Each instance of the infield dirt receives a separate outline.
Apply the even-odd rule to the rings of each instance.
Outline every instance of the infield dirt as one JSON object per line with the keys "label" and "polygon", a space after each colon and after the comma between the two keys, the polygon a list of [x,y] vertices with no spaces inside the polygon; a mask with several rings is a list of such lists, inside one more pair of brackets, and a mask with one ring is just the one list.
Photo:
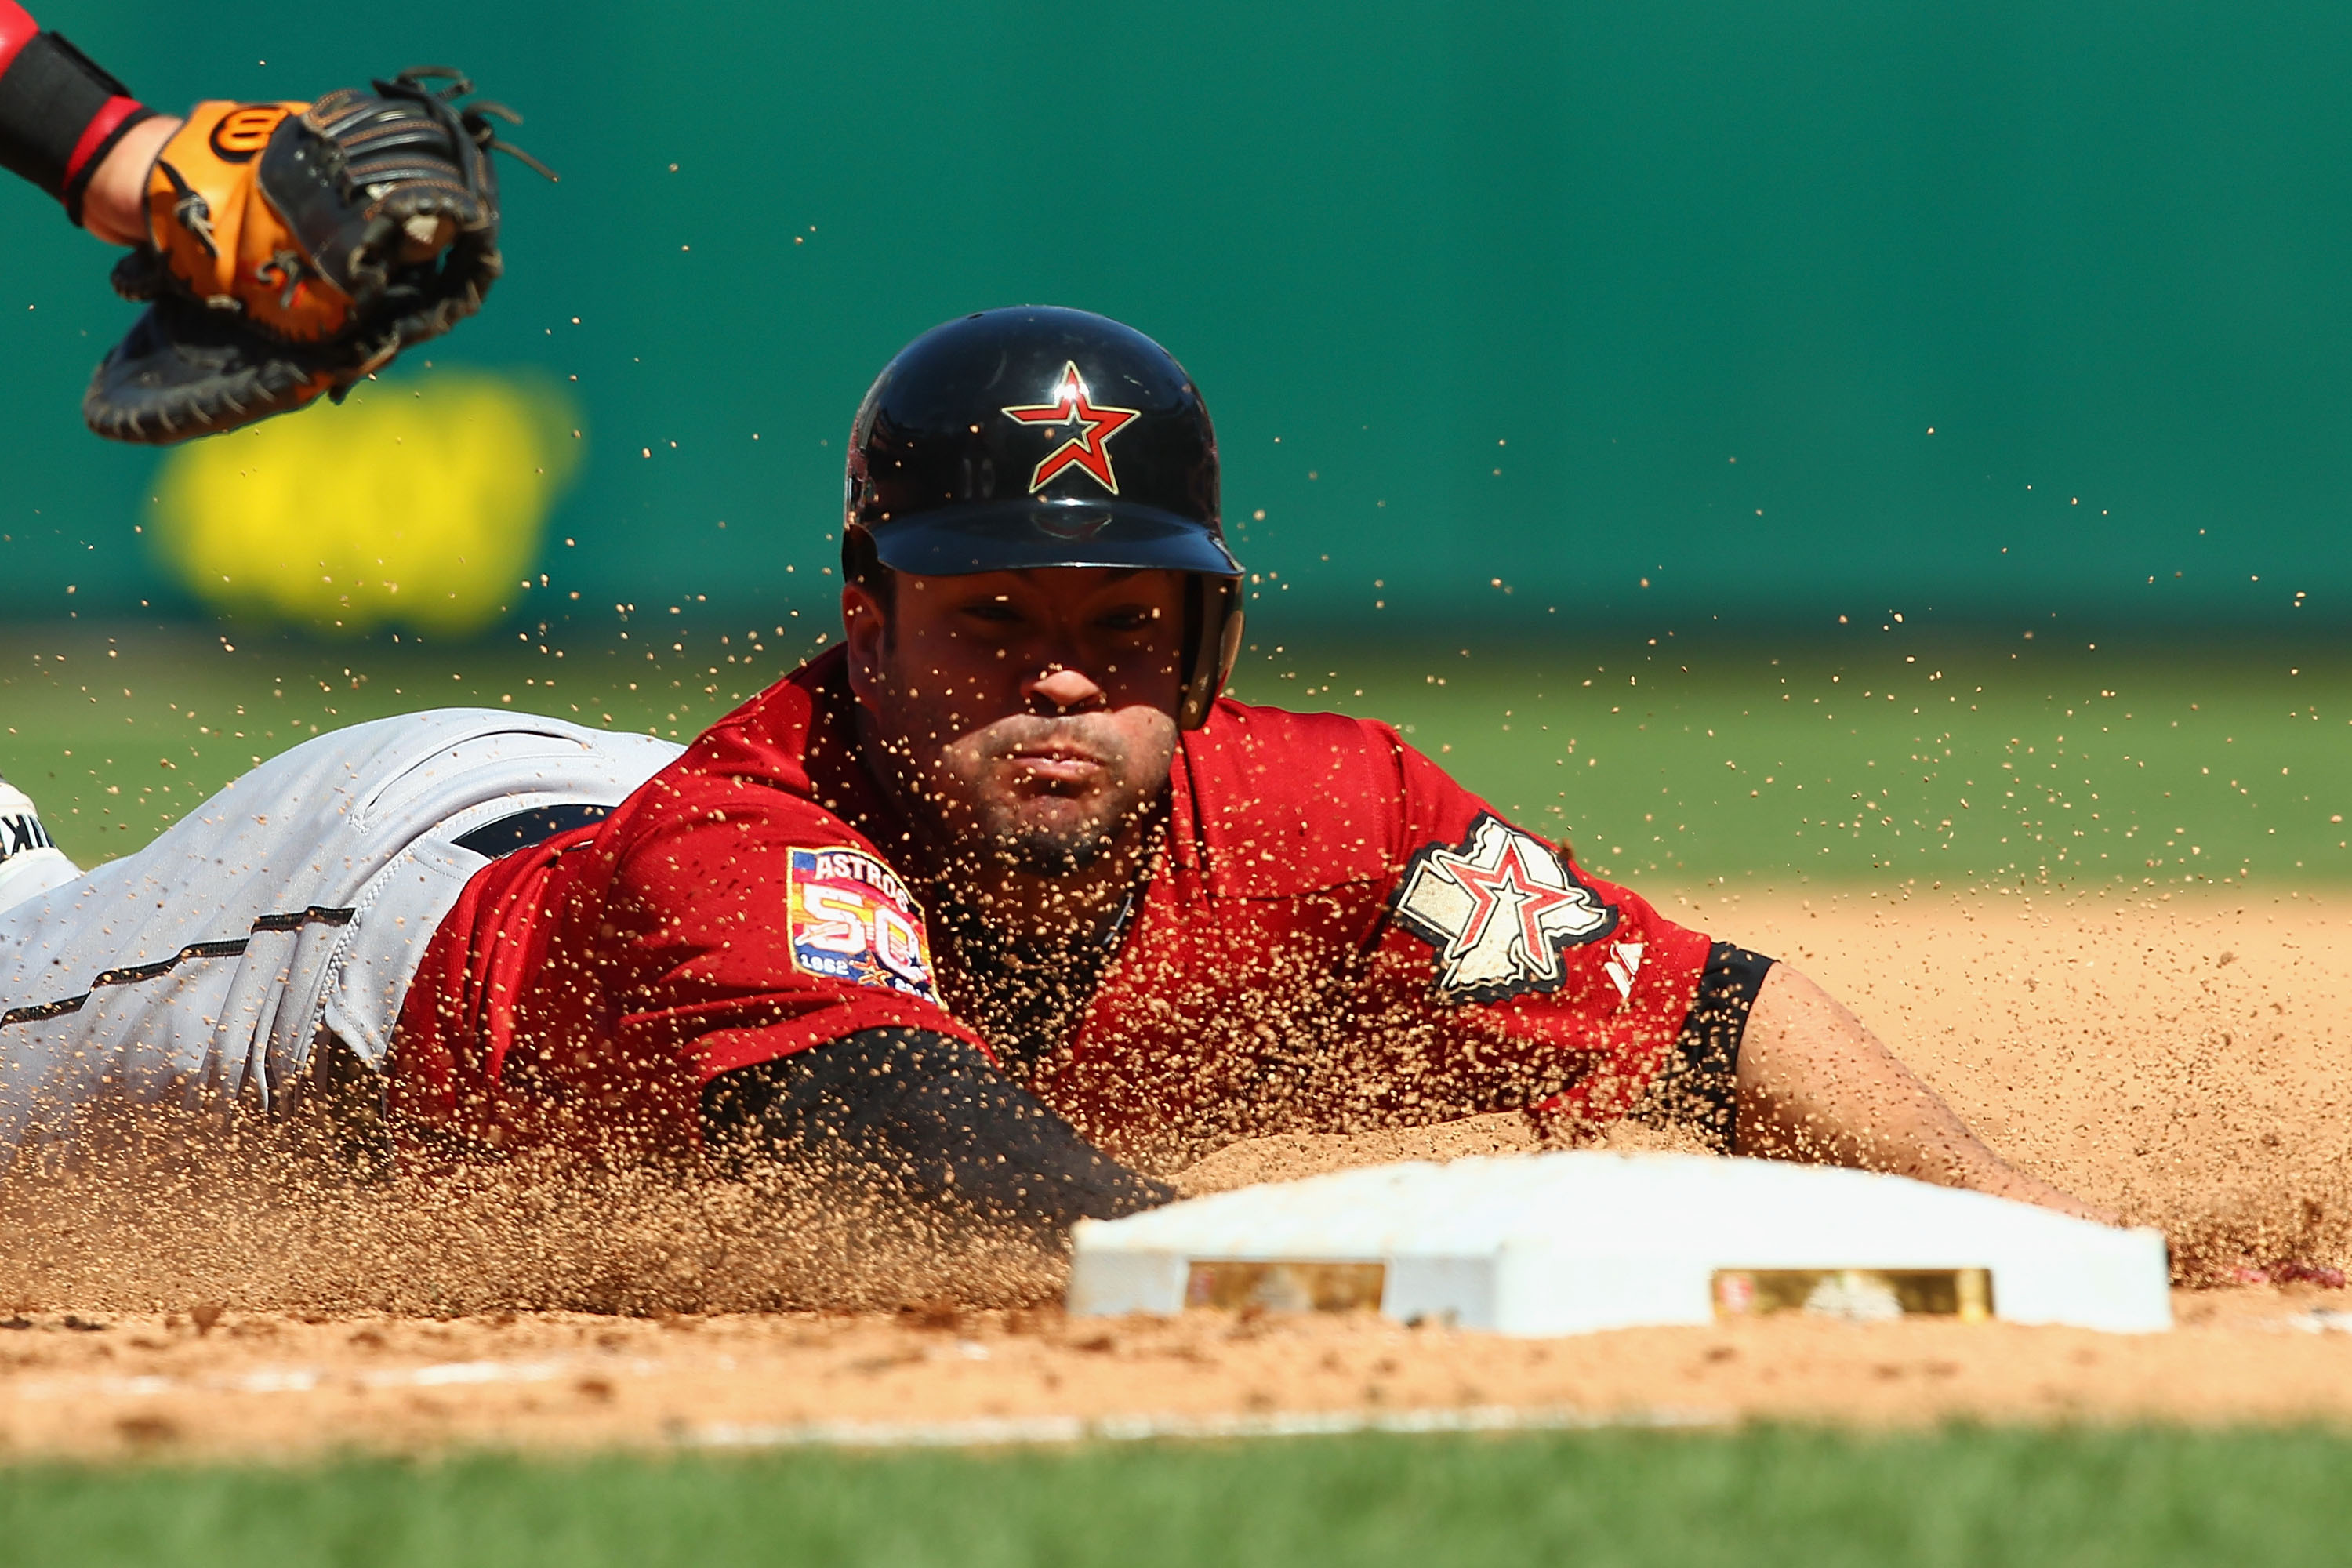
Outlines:
{"label": "infield dirt", "polygon": [[[431,1197],[293,1177],[282,1158],[13,1177],[0,1289],[0,1450],[17,1456],[153,1449],[294,1455],[342,1447],[664,1445],[789,1436],[814,1422],[934,1424],[987,1418],[1516,1409],[1608,1419],[1932,1421],[1939,1418],[2279,1420],[2352,1419],[2352,1296],[2331,1272],[2352,1260],[2352,1070],[2336,1026],[2352,1003],[2352,893],[2248,889],[1908,889],[1759,894],[1710,889],[1664,903],[1675,918],[1794,963],[1845,999],[2011,1161],[2168,1234],[2176,1256],[2178,1330],[2147,1338],[1924,1321],[1865,1326],[1790,1319],[1534,1342],[1353,1317],[1094,1321],[1063,1317],[1054,1266],[1016,1253],[942,1255],[866,1215],[764,1226],[741,1201],[654,1185],[526,1199],[489,1187]],[[1181,1176],[1195,1193],[1374,1161],[1533,1146],[1517,1119],[1497,1116],[1427,1130],[1268,1139],[1224,1150]]]}

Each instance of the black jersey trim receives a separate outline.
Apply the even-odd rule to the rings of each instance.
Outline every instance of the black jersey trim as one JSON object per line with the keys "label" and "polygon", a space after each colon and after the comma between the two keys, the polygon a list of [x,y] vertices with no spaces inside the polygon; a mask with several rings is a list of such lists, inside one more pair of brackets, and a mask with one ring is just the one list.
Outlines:
{"label": "black jersey trim", "polygon": [[1689,1009],[1666,1065],[1633,1115],[1643,1121],[1688,1128],[1720,1152],[1732,1151],[1736,1128],[1738,1060],[1748,1016],[1774,960],[1727,942],[1713,942]]}
{"label": "black jersey trim", "polygon": [[473,829],[453,840],[458,846],[492,859],[541,844],[559,834],[604,820],[613,813],[614,806],[587,803],[559,803],[504,816]]}
{"label": "black jersey trim", "polygon": [[[194,960],[242,956],[249,946],[250,937],[190,943],[167,960],[105,971],[94,979],[89,992],[44,1004],[17,1007],[0,1012],[0,1027],[42,1021],[79,1012],[99,987],[133,984],[161,977],[185,963]],[[298,930],[308,924],[347,926],[355,917],[357,909],[312,906],[299,911],[266,915],[257,920],[250,929],[254,933]]]}
{"label": "black jersey trim", "polygon": [[87,1002],[89,994],[84,994],[48,1004],[13,1009],[0,1016],[0,1026],[22,1023],[36,1022],[77,1012]]}
{"label": "black jersey trim", "polygon": [[329,908],[311,906],[302,910],[289,913],[266,915],[257,919],[251,928],[254,932],[296,930],[306,924],[319,923],[335,926],[348,925],[356,915],[355,908]]}

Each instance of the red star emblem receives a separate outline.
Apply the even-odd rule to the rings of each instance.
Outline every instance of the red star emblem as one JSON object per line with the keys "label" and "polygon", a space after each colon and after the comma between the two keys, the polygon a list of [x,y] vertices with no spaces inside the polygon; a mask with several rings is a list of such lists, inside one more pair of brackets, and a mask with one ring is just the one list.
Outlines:
{"label": "red star emblem", "polygon": [[1066,363],[1055,389],[1055,401],[1042,405],[1008,406],[1000,410],[1005,416],[1024,425],[1049,427],[1059,438],[1035,468],[1028,489],[1034,494],[1064,471],[1076,466],[1116,496],[1119,490],[1108,446],[1108,439],[1140,413],[1137,410],[1092,405],[1085,384],[1074,362]]}
{"label": "red star emblem", "polygon": [[1582,906],[1573,890],[1543,886],[1530,879],[1520,858],[1520,841],[1516,836],[1508,837],[1497,864],[1489,870],[1465,860],[1456,861],[1445,868],[1450,877],[1476,900],[1460,943],[1465,949],[1475,947],[1485,938],[1489,925],[1497,915],[1518,922],[1518,952],[1530,959],[1549,958],[1552,944],[1542,926],[1543,916],[1563,906]]}

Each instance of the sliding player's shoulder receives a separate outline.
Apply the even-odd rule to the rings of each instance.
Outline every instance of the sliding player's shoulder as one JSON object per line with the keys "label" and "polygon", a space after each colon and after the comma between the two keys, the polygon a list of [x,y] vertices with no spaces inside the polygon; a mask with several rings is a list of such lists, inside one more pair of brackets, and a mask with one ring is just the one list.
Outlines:
{"label": "sliding player's shoulder", "polygon": [[1242,896],[1276,896],[1338,883],[1377,879],[1391,870],[1411,816],[1400,742],[1394,731],[1378,722],[1333,713],[1304,713],[1221,700],[1205,727],[1186,736],[1178,763],[1179,804],[1219,882]]}
{"label": "sliding player's shoulder", "polygon": [[1226,697],[1216,703],[1206,725],[1186,736],[1185,748],[1192,766],[1216,769],[1276,784],[1292,780],[1311,790],[1328,779],[1384,778],[1392,784],[1398,775],[1398,756],[1403,745],[1395,728],[1378,721],[1329,712],[1306,712],[1244,703]]}

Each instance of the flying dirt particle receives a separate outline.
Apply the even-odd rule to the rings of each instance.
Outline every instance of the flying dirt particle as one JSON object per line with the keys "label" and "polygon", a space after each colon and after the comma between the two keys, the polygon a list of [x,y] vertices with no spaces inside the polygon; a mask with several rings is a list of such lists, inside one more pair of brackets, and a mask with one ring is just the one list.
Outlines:
{"label": "flying dirt particle", "polygon": [[960,1303],[949,1297],[940,1297],[908,1304],[901,1309],[900,1317],[917,1328],[937,1331],[954,1331],[962,1323],[962,1313]]}
{"label": "flying dirt particle", "polygon": [[135,1446],[149,1447],[171,1441],[178,1436],[179,1430],[175,1424],[165,1418],[152,1415],[137,1415],[121,1418],[116,1423],[116,1429],[125,1441]]}

